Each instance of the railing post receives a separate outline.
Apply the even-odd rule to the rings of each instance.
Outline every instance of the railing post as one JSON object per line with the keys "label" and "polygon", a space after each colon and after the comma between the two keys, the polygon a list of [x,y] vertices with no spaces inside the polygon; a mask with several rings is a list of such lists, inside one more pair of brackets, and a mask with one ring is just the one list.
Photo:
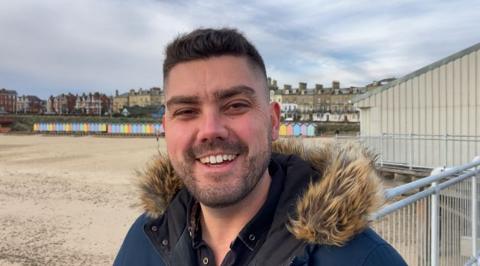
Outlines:
{"label": "railing post", "polygon": [[[472,201],[471,203],[472,207],[472,256],[476,258],[477,252],[477,225],[478,221],[477,212],[477,178],[478,174],[474,176],[472,176],[472,195],[471,193]],[[473,159],[474,163],[476,161],[480,161],[480,156],[478,156]],[[480,169],[477,165],[476,170]]]}
{"label": "railing post", "polygon": [[[431,252],[430,256],[431,258],[431,266],[439,266],[439,192],[435,188],[435,192],[431,196]],[[444,171],[442,168],[435,168],[431,173],[432,176]],[[437,186],[438,182],[433,182],[431,186],[434,188]]]}
{"label": "railing post", "polygon": [[[439,239],[438,235],[439,231],[439,211],[438,192],[436,192],[430,197],[432,197],[431,206],[432,211],[431,212],[431,258],[432,266],[438,266],[439,256]],[[433,182],[435,183],[432,183],[432,187],[436,187],[437,186],[437,182]]]}

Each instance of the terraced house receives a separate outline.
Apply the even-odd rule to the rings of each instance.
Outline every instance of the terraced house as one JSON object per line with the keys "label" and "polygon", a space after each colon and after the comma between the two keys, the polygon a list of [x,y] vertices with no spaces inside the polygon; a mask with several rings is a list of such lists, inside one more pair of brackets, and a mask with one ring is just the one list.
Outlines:
{"label": "terraced house", "polygon": [[17,92],[13,90],[8,90],[4,88],[0,89],[0,113],[15,113],[16,111],[16,106]]}
{"label": "terraced house", "polygon": [[16,107],[17,111],[17,113],[30,114],[39,114],[44,112],[45,106],[45,101],[43,101],[39,98],[37,96],[29,95],[23,95],[19,97],[17,97]]}
{"label": "terraced house", "polygon": [[316,84],[314,88],[307,88],[307,83],[303,82],[299,83],[297,89],[288,84],[284,85],[283,89],[279,89],[275,80],[269,79],[270,97],[272,101],[280,102],[282,108],[282,112],[281,116],[284,121],[343,122],[359,122],[359,114],[350,100],[356,95],[364,93],[372,88],[377,87],[374,85],[363,87],[355,87],[341,88],[339,81],[333,81],[331,87],[326,88],[321,84]]}
{"label": "terraced house", "polygon": [[133,89],[127,93],[119,94],[117,89],[114,99],[113,97],[113,112],[118,113],[122,111],[126,107],[130,107],[137,106],[141,107],[154,106],[160,106],[164,104],[164,95],[162,90],[158,87],[153,87],[147,90],[140,89],[137,91]]}

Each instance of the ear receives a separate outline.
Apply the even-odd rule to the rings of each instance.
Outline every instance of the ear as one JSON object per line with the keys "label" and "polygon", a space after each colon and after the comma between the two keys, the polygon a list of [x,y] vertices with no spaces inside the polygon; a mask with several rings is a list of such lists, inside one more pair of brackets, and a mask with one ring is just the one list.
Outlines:
{"label": "ear", "polygon": [[270,102],[270,112],[271,116],[272,136],[271,136],[273,141],[277,140],[279,136],[280,117],[281,107],[280,109],[280,104],[276,102],[272,102],[271,104]]}

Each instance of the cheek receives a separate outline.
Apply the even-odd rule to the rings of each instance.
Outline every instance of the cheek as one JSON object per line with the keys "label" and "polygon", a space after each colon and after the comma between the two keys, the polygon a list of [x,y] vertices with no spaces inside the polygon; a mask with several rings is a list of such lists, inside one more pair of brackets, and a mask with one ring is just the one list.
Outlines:
{"label": "cheek", "polygon": [[[170,156],[174,156],[180,153],[181,155],[183,147],[187,144],[185,144],[187,136],[186,136],[188,131],[185,131],[185,129],[178,128],[178,126],[170,124],[169,126],[165,127],[165,137],[167,152]],[[186,133],[179,134],[176,132],[184,132]]]}
{"label": "cheek", "polygon": [[252,149],[260,148],[260,144],[266,142],[267,134],[268,134],[268,130],[267,126],[269,125],[268,122],[262,121],[248,121],[248,123],[241,123],[233,128],[231,129],[235,131],[235,134],[245,142],[250,144],[251,148]]}

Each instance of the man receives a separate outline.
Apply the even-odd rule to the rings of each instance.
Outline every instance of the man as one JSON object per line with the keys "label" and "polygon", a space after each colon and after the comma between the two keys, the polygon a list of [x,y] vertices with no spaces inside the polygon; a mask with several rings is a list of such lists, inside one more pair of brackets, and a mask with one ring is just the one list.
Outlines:
{"label": "man", "polygon": [[254,46],[234,29],[200,29],[179,37],[167,46],[164,67],[164,84],[166,99],[166,112],[163,122],[168,156],[160,156],[146,172],[140,184],[143,191],[141,198],[145,213],[138,218],[128,233],[115,261],[114,265],[405,265],[399,254],[368,227],[368,215],[378,207],[381,195],[369,155],[356,146],[341,147],[330,144],[310,150],[298,143],[278,142],[280,109],[278,103],[270,103],[264,62]]}

